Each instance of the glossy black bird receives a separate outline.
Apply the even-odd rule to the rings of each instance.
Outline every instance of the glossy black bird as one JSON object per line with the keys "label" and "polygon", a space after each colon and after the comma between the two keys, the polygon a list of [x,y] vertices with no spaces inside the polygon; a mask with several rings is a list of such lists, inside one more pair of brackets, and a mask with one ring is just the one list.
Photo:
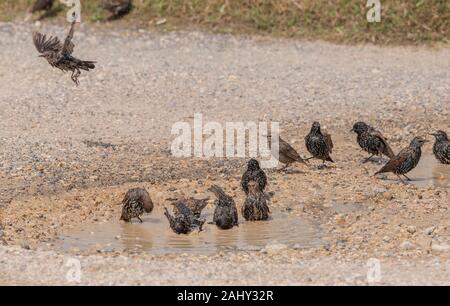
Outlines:
{"label": "glossy black bird", "polygon": [[372,127],[363,122],[358,122],[354,124],[352,131],[357,134],[357,141],[360,147],[367,152],[372,155],[365,160],[365,163],[372,159],[372,157],[376,155],[379,156],[385,155],[391,159],[395,156],[394,152],[388,144],[386,138],[378,131]]}
{"label": "glossy black bird", "polygon": [[[295,162],[298,162],[306,165],[306,162],[292,146],[281,138],[280,136],[279,138],[279,144],[278,161],[283,164],[284,164],[284,167],[280,169],[280,171],[285,169]],[[268,137],[269,146],[272,150],[272,142],[270,134]]]}
{"label": "glossy black bird", "polygon": [[178,210],[175,205],[177,202],[181,202],[187,207],[191,210],[196,218],[200,218],[201,217],[201,213],[208,203],[209,198],[205,199],[185,198],[181,198],[174,203],[174,213]]}
{"label": "glossy black bird", "polygon": [[148,213],[152,212],[154,206],[149,194],[145,189],[139,188],[130,189],[126,194],[122,202],[123,207],[122,208],[122,214],[120,220],[131,223],[133,218],[137,218],[141,223],[143,222],[140,217],[144,212]]}
{"label": "glossy black bird", "polygon": [[259,185],[261,190],[264,190],[267,184],[267,177],[264,171],[261,169],[258,161],[254,159],[251,159],[247,164],[247,169],[243,175],[241,181],[241,185],[245,193],[248,194],[248,183],[251,181],[256,181]]}
{"label": "glossy black bird", "polygon": [[215,202],[216,207],[214,212],[213,221],[219,228],[224,229],[230,229],[235,226],[238,226],[238,212],[234,200],[230,196],[226,195],[224,191],[219,187],[213,184],[208,190],[214,193],[217,198]]}
{"label": "glossy black bird", "polygon": [[409,146],[400,151],[398,155],[393,158],[379,171],[375,175],[382,173],[387,173],[391,172],[398,176],[401,181],[405,183],[401,176],[405,177],[405,178],[410,181],[406,174],[415,168],[418,164],[420,160],[422,153],[421,147],[428,141],[421,137],[415,137],[412,141]]}
{"label": "glossy black bird", "polygon": [[249,181],[249,193],[246,198],[246,199],[242,208],[242,214],[247,221],[253,221],[266,220],[269,218],[270,210],[268,204],[268,198],[260,188],[258,184],[254,181]]}
{"label": "glossy black bird", "polygon": [[132,5],[132,1],[130,0],[103,0],[102,2],[102,6],[105,10],[109,11],[112,15],[112,18],[117,18],[127,14],[131,11]]}
{"label": "glossy black bird", "polygon": [[168,220],[171,228],[175,233],[180,234],[187,234],[194,230],[194,229],[198,228],[199,231],[202,231],[205,220],[196,217],[192,211],[192,210],[187,207],[183,201],[177,201],[174,206],[174,217],[170,214],[167,208],[165,208],[165,213],[164,213]]}
{"label": "glossy black bird", "polygon": [[436,158],[440,163],[445,164],[450,164],[450,142],[447,135],[444,131],[440,130],[435,133],[431,134],[435,137],[435,143],[433,147],[433,152]]}
{"label": "glossy black bird", "polygon": [[330,135],[326,133],[321,131],[321,127],[319,122],[314,122],[311,129],[310,133],[305,137],[305,142],[307,150],[314,156],[306,160],[314,158],[322,160],[325,165],[325,161],[334,162],[330,155],[333,149],[333,143]]}
{"label": "glossy black bird", "polygon": [[41,53],[40,57],[45,58],[51,66],[59,69],[64,72],[69,71],[73,73],[71,77],[74,83],[78,86],[79,84],[78,78],[80,75],[82,70],[88,71],[95,68],[95,62],[91,61],[86,61],[80,60],[72,56],[74,49],[74,44],[71,42],[74,34],[75,20],[72,24],[68,35],[63,43],[56,37],[51,36],[47,38],[46,35],[36,32],[33,35],[34,44],[39,53]]}

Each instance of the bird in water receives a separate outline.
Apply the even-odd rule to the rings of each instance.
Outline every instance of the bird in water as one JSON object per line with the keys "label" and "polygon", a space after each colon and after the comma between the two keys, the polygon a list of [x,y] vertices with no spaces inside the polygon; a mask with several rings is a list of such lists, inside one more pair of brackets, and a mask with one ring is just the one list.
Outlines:
{"label": "bird in water", "polygon": [[201,213],[206,206],[207,206],[209,198],[204,199],[186,198],[183,197],[175,202],[174,203],[174,211],[175,213],[178,209],[176,208],[176,204],[177,202],[181,202],[187,207],[191,210],[196,218],[200,218],[201,217]]}
{"label": "bird in water", "polygon": [[450,142],[447,135],[444,131],[440,130],[435,133],[431,134],[435,137],[435,143],[433,147],[433,152],[436,158],[440,163],[445,164],[450,164]]}
{"label": "bird in water", "polygon": [[47,38],[46,35],[36,32],[33,35],[34,44],[39,53],[42,54],[38,56],[45,58],[51,66],[59,69],[64,72],[68,71],[72,72],[71,79],[78,87],[79,83],[78,77],[81,75],[81,70],[89,71],[95,68],[95,61],[84,61],[72,56],[74,50],[74,46],[72,39],[74,34],[75,20],[72,24],[68,35],[63,43],[56,37],[51,36]]}
{"label": "bird in water", "polygon": [[252,159],[248,161],[247,165],[247,169],[244,173],[241,180],[241,185],[245,193],[248,194],[249,190],[248,189],[248,185],[250,181],[255,181],[258,183],[261,190],[264,190],[267,184],[267,177],[265,173],[260,167],[259,163],[256,159]]}
{"label": "bird in water", "polygon": [[207,190],[214,193],[217,199],[216,198],[215,204],[216,206],[213,217],[213,223],[218,227],[222,229],[230,229],[235,226],[238,226],[238,212],[234,200],[223,191],[223,189],[216,185],[213,185]]}
{"label": "bird in water", "polygon": [[127,14],[131,11],[132,5],[132,1],[130,0],[103,0],[102,2],[102,6],[105,10],[109,11],[112,15],[109,19],[113,19],[121,17]]}
{"label": "bird in water", "polygon": [[120,220],[132,223],[132,218],[136,218],[142,223],[141,217],[145,211],[145,213],[152,213],[154,206],[149,194],[145,189],[139,188],[135,188],[130,190],[126,193],[122,203],[122,214]]}
{"label": "bird in water", "polygon": [[33,5],[30,9],[25,21],[27,21],[31,19],[32,18],[32,14],[39,12],[44,12],[44,16],[43,14],[40,18],[42,18],[51,11],[52,8],[54,3],[54,0],[36,0]]}
{"label": "bird in water", "polygon": [[398,155],[393,158],[379,171],[375,175],[383,173],[387,173],[391,172],[398,176],[402,183],[406,184],[402,178],[403,175],[408,181],[412,181],[406,174],[415,168],[418,164],[420,160],[422,153],[422,146],[428,141],[421,137],[415,137],[412,141],[409,146],[400,151]]}
{"label": "bird in water", "polygon": [[352,131],[357,134],[357,141],[360,147],[367,152],[372,155],[363,162],[365,163],[371,160],[375,155],[380,156],[384,155],[391,159],[395,156],[394,152],[388,144],[386,138],[378,131],[372,127],[363,122],[358,122],[354,124]]}
{"label": "bird in water", "polygon": [[334,163],[334,162],[330,155],[333,149],[333,143],[330,135],[327,133],[321,131],[321,126],[319,122],[314,122],[311,129],[310,133],[305,137],[305,141],[306,147],[310,154],[314,155],[306,160],[315,158],[323,161],[323,165],[327,161]]}
{"label": "bird in water", "polygon": [[188,234],[192,231],[196,229],[202,231],[205,220],[203,219],[197,218],[191,209],[187,207],[183,201],[177,201],[174,206],[174,215],[172,216],[169,212],[167,208],[165,208],[165,213],[164,213],[167,218],[169,222],[170,228],[177,234]]}
{"label": "bird in water", "polygon": [[270,212],[268,204],[268,198],[260,188],[258,184],[254,181],[250,181],[248,186],[249,188],[249,193],[246,198],[246,199],[242,208],[242,214],[247,221],[253,221],[268,220]]}

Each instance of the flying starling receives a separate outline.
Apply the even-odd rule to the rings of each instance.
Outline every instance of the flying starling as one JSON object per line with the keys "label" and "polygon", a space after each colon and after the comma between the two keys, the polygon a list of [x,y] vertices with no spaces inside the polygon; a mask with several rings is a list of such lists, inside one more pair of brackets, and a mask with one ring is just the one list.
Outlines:
{"label": "flying starling", "polygon": [[209,198],[205,199],[186,198],[182,198],[180,199],[174,203],[174,210],[175,214],[178,210],[179,209],[175,206],[177,202],[181,202],[187,207],[191,210],[196,218],[200,218],[202,210],[207,206]]}
{"label": "flying starling", "polygon": [[95,62],[91,61],[82,61],[72,56],[74,48],[74,44],[71,42],[74,34],[75,20],[71,26],[69,33],[63,44],[60,41],[57,37],[50,36],[49,38],[42,34],[37,32],[33,33],[33,40],[36,48],[41,55],[38,57],[44,57],[52,67],[56,67],[64,72],[71,70],[72,74],[71,78],[78,87],[79,83],[78,77],[80,76],[82,70],[88,71],[95,68]]}
{"label": "flying starling", "polygon": [[234,200],[230,196],[226,195],[224,191],[219,187],[213,184],[208,190],[214,193],[217,198],[215,202],[216,207],[214,212],[213,221],[219,228],[224,229],[230,229],[235,226],[238,226],[238,212]]}
{"label": "flying starling", "polygon": [[420,160],[422,153],[421,147],[428,141],[421,137],[415,137],[408,147],[404,148],[398,155],[393,158],[379,171],[375,175],[382,173],[387,173],[391,172],[397,175],[403,183],[405,183],[401,176],[405,177],[409,181],[411,180],[405,175],[415,168],[418,164]]}
{"label": "flying starling", "polygon": [[[284,164],[284,167],[280,169],[280,171],[285,169],[295,162],[299,162],[306,165],[306,162],[297,152],[290,144],[285,141],[280,137],[279,138],[279,144],[278,161],[283,164]],[[269,148],[272,146],[271,135],[268,136]]]}
{"label": "flying starling", "polygon": [[122,208],[122,214],[120,220],[127,222],[132,222],[132,218],[137,218],[141,223],[143,222],[140,217],[144,212],[148,213],[152,212],[154,206],[149,194],[145,189],[139,188],[130,189],[126,194],[122,202],[123,207]]}
{"label": "flying starling", "polygon": [[450,142],[447,135],[444,131],[440,130],[435,133],[431,134],[435,137],[436,140],[433,148],[433,152],[436,158],[440,163],[445,164],[450,164]]}
{"label": "flying starling", "polygon": [[314,122],[311,129],[310,133],[305,137],[305,142],[307,150],[313,155],[312,157],[307,159],[308,160],[314,158],[322,160],[325,165],[326,160],[327,161],[334,163],[334,162],[330,156],[332,152],[333,147],[333,143],[330,135],[326,133],[321,131],[321,127],[319,122]]}
{"label": "flying starling", "polygon": [[391,159],[396,156],[393,151],[388,144],[386,138],[378,131],[372,127],[363,122],[358,122],[354,124],[352,131],[357,134],[357,141],[360,147],[367,152],[372,155],[363,162],[367,162],[372,159],[372,157],[376,155],[379,156],[385,155]]}
{"label": "flying starling", "polygon": [[255,181],[249,181],[249,192],[242,208],[242,214],[247,221],[251,221],[268,220],[270,212],[268,205],[268,201],[267,197]]}
{"label": "flying starling", "polygon": [[118,18],[123,16],[127,14],[131,11],[132,5],[132,1],[130,0],[103,0],[102,2],[102,6],[105,10],[109,11],[112,15],[111,18]]}
{"label": "flying starling", "polygon": [[167,208],[165,208],[165,213],[164,213],[168,220],[171,228],[176,234],[189,234],[193,230],[197,228],[201,231],[205,222],[205,220],[196,217],[190,208],[187,207],[183,201],[177,201],[174,206],[174,217],[170,214]]}
{"label": "flying starling", "polygon": [[264,171],[261,169],[258,161],[254,159],[251,159],[247,164],[247,169],[243,175],[241,181],[241,185],[245,193],[248,194],[249,190],[248,185],[250,181],[256,181],[259,185],[260,189],[263,191],[265,188],[267,184],[267,177]]}

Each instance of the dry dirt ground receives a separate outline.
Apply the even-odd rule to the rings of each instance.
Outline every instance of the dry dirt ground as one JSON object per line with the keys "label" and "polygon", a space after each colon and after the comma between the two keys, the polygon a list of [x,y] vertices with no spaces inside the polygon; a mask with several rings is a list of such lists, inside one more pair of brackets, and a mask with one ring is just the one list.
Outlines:
{"label": "dry dirt ground", "polygon": [[[30,34],[36,30],[63,36],[64,29],[52,26],[4,24],[0,26],[0,140],[0,284],[74,284],[68,276],[73,258],[81,261],[82,284],[367,284],[372,258],[379,260],[381,275],[376,284],[450,284],[450,195],[448,169],[441,167],[434,180],[402,185],[390,176],[372,177],[380,165],[375,163],[360,164],[366,154],[360,151],[350,130],[356,120],[366,120],[384,132],[397,152],[415,136],[427,134],[438,129],[450,130],[450,49],[384,48],[369,46],[338,46],[325,43],[205,34],[196,32],[161,34],[118,29],[82,28],[75,34],[76,56],[98,62],[95,71],[82,74],[80,87],[75,87],[70,78],[38,58]],[[282,134],[302,155],[307,156],[303,140],[313,120],[318,120],[334,136],[336,164],[319,170],[315,161],[308,167],[297,165],[286,173],[268,171],[269,181],[268,191],[273,192],[271,211],[283,211],[319,225],[324,243],[317,247],[298,247],[273,243],[259,249],[224,250],[212,255],[186,254],[157,255],[138,251],[104,251],[101,246],[86,250],[61,250],[56,247],[59,235],[70,229],[100,222],[118,222],[121,198],[129,187],[146,187],[158,207],[168,206],[168,199],[182,195],[204,195],[212,183],[222,185],[241,205],[244,199],[238,183],[246,165],[244,159],[223,159],[175,158],[170,154],[171,128],[175,122],[192,120],[195,113],[202,113],[205,121],[227,122],[271,120],[280,122]],[[431,143],[424,150],[425,157],[431,155]]]}

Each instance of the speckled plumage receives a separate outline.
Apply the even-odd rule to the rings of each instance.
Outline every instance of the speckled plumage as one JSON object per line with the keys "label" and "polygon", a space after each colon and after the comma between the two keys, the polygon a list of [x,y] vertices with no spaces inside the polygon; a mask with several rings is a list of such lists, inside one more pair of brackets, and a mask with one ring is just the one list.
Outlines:
{"label": "speckled plumage", "polygon": [[79,83],[78,78],[80,75],[82,70],[88,71],[95,68],[95,62],[91,61],[86,61],[80,60],[72,56],[74,45],[72,41],[74,33],[75,22],[73,22],[68,35],[62,45],[61,41],[56,37],[51,36],[48,38],[42,34],[37,32],[33,33],[33,41],[35,46],[39,53],[41,53],[40,57],[44,57],[52,67],[58,68],[64,72],[68,71],[72,71],[72,80],[78,87]]}
{"label": "speckled plumage", "polygon": [[378,131],[372,127],[363,122],[358,122],[354,124],[352,131],[357,134],[357,141],[360,147],[371,155],[366,161],[370,160],[375,154],[379,156],[384,155],[391,159],[395,157],[395,155],[393,151],[387,142],[386,138]]}
{"label": "speckled plumage", "polygon": [[186,206],[184,202],[179,201],[174,204],[174,217],[170,214],[167,208],[165,208],[165,213],[164,213],[168,220],[171,228],[175,233],[180,234],[187,234],[194,230],[194,229],[198,228],[199,231],[202,231],[205,220],[196,217],[190,208]]}
{"label": "speckled plumage", "polygon": [[308,152],[312,154],[312,158],[321,159],[325,164],[325,161],[334,162],[330,155],[333,149],[333,143],[330,135],[321,131],[320,123],[314,122],[311,129],[310,133],[305,137],[305,144]]}
{"label": "speckled plumage", "polygon": [[142,221],[140,217],[144,212],[148,213],[152,212],[154,206],[149,194],[145,189],[139,188],[135,188],[129,190],[126,194],[122,202],[122,214],[120,220],[127,222],[132,222],[132,218],[137,218],[142,224]]}
{"label": "speckled plumage", "polygon": [[204,199],[186,198],[182,198],[175,202],[174,205],[174,213],[178,210],[176,206],[176,203],[181,202],[187,207],[191,210],[196,218],[200,218],[201,217],[201,213],[208,203],[208,199]]}
{"label": "speckled plumage", "polygon": [[219,228],[224,229],[230,229],[233,227],[238,225],[238,213],[235,202],[230,196],[226,195],[224,191],[219,186],[213,185],[208,190],[214,193],[217,198],[215,202],[216,207],[214,212],[213,221]]}
{"label": "speckled plumage", "polygon": [[245,193],[248,194],[248,183],[251,181],[255,181],[258,183],[261,190],[264,190],[267,184],[267,177],[264,171],[261,169],[258,161],[254,159],[251,159],[247,164],[247,169],[243,175],[241,181],[241,185]]}
{"label": "speckled plumage", "polygon": [[415,168],[418,164],[421,158],[422,152],[421,148],[427,141],[421,137],[415,137],[409,146],[400,151],[398,155],[393,158],[379,171],[374,175],[391,172],[395,174],[399,177],[402,182],[404,182],[401,176],[402,174],[407,180],[411,180],[405,175],[409,172]]}
{"label": "speckled plumage", "polygon": [[106,10],[112,13],[112,17],[117,18],[129,13],[131,11],[132,5],[132,1],[130,0],[103,0],[102,3],[102,7]]}
{"label": "speckled plumage", "polygon": [[435,138],[436,139],[433,147],[433,152],[436,158],[440,163],[445,164],[450,164],[450,142],[446,133],[445,132],[440,130],[433,134],[432,134]]}
{"label": "speckled plumage", "polygon": [[266,195],[260,190],[259,185],[254,181],[249,182],[249,193],[246,198],[246,199],[242,208],[242,214],[246,221],[255,221],[266,220],[269,218],[270,210],[268,204],[268,199]]}

